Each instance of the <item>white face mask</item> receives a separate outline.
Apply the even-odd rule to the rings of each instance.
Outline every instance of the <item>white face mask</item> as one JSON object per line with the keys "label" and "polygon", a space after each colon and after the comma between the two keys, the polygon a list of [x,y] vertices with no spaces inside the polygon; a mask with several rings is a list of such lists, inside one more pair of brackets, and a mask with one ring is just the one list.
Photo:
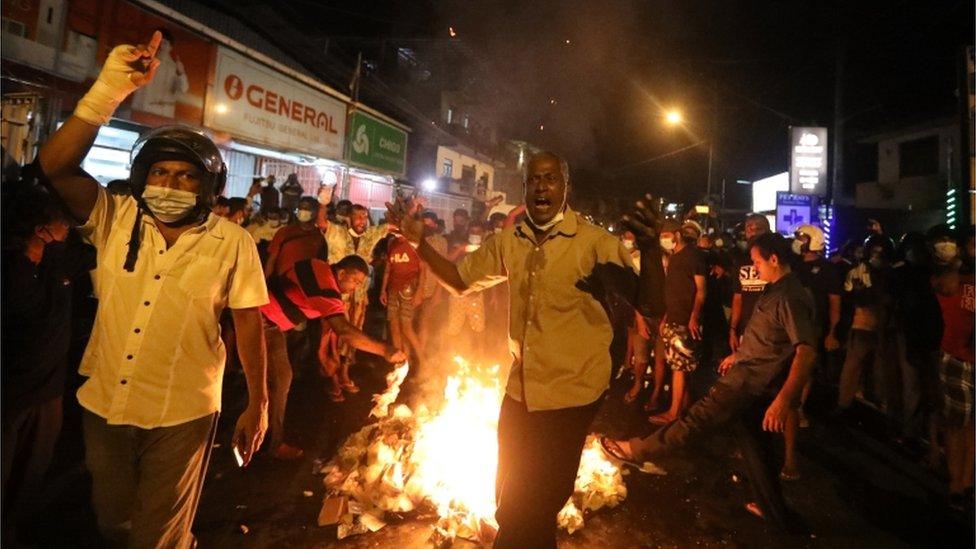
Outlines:
{"label": "white face mask", "polygon": [[482,236],[477,234],[472,234],[468,236],[468,240],[469,244],[476,246],[480,246],[482,242]]}
{"label": "white face mask", "polygon": [[724,240],[720,239],[716,239],[714,243],[714,246],[717,248],[723,248],[724,246]]}
{"label": "white face mask", "polygon": [[950,261],[956,257],[958,252],[956,242],[938,242],[933,245],[936,258],[941,262],[946,263]]}
{"label": "white face mask", "polygon": [[197,194],[192,192],[153,185],[147,185],[142,194],[142,199],[155,217],[165,223],[171,223],[182,220],[197,206]]}
{"label": "white face mask", "polygon": [[307,222],[312,220],[314,216],[313,212],[309,210],[298,210],[297,215],[297,219],[301,222]]}
{"label": "white face mask", "polygon": [[628,251],[633,249],[634,247],[634,241],[627,239],[621,241],[625,249],[629,250]]}
{"label": "white face mask", "polygon": [[803,243],[800,239],[795,239],[792,243],[792,251],[797,255],[802,255],[803,251]]}
{"label": "white face mask", "polygon": [[676,246],[676,241],[671,237],[663,237],[663,235],[660,239],[660,244],[662,248],[666,251],[670,252],[674,250]]}

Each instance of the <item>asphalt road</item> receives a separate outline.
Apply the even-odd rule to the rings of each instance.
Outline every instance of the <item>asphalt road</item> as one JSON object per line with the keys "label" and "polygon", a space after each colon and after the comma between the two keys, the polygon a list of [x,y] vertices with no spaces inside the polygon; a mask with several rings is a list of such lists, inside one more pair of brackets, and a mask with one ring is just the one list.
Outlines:
{"label": "asphalt road", "polygon": [[[588,516],[584,530],[560,538],[559,547],[686,547],[690,546],[793,547],[974,547],[974,519],[949,512],[941,497],[942,482],[913,458],[879,437],[870,413],[864,412],[861,422],[830,420],[825,414],[813,417],[813,425],[803,433],[800,449],[803,478],[784,487],[787,501],[809,526],[810,535],[789,536],[775,531],[743,509],[751,495],[731,438],[722,431],[660,463],[669,473],[664,476],[633,474],[626,477],[629,495],[622,505]],[[335,528],[315,525],[324,492],[322,478],[312,473],[314,458],[328,458],[347,435],[363,426],[370,408],[370,395],[383,389],[385,368],[362,366],[352,374],[364,390],[338,405],[325,399],[325,385],[313,370],[301,370],[295,378],[288,418],[290,438],[307,450],[304,459],[286,464],[261,455],[246,469],[237,468],[228,445],[236,416],[243,407],[243,375],[230,371],[226,379],[224,413],[194,530],[202,547],[262,548],[267,547],[425,547],[434,520],[409,516],[377,532],[337,541]],[[52,470],[52,485],[44,494],[47,506],[24,536],[37,547],[98,547],[99,543],[89,499],[90,485],[84,468],[76,412],[70,408],[58,458]],[[637,409],[621,403],[622,385],[613,387],[593,430],[617,436],[650,429]],[[460,540],[456,547],[474,546]]]}

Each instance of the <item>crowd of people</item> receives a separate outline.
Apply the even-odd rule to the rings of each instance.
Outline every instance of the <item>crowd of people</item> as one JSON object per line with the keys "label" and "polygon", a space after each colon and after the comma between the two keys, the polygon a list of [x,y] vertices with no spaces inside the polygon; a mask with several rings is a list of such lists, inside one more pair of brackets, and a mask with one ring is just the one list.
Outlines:
{"label": "crowd of people", "polygon": [[[692,218],[667,219],[649,196],[622,220],[618,238],[569,208],[569,166],[554,153],[537,153],[526,162],[524,203],[507,213],[495,212],[495,199],[452,212],[451,227],[417,200],[399,196],[376,223],[366,207],[333,197],[330,186],[306,197],[297,176],[255,178],[246,197],[223,197],[227,171],[216,146],[203,134],[181,126],[158,127],[136,142],[130,179],[103,187],[78,167],[119,102],[153,77],[158,33],[147,45],[115,48],[93,87],[19,178],[3,183],[3,512],[5,541],[15,539],[17,526],[33,505],[60,431],[72,336],[88,339],[80,364],[85,454],[99,530],[107,540],[134,546],[191,547],[193,523],[221,407],[225,362],[239,368],[246,380],[247,406],[236,422],[232,444],[242,466],[263,446],[271,459],[296,460],[305,452],[288,438],[285,416],[295,366],[310,363],[329,381],[326,397],[339,404],[358,391],[356,369],[367,352],[389,363],[412,362],[411,382],[421,391],[449,351],[511,366],[499,417],[498,547],[554,546],[556,515],[571,493],[585,438],[609,387],[614,336],[627,342],[620,374],[633,377],[623,399],[646,412],[657,429],[648,436],[600,440],[609,456],[634,466],[727,424],[740,442],[757,498],[750,511],[788,529],[791,522],[779,485],[801,477],[796,445],[808,423],[806,402],[829,401],[832,414],[844,422],[855,405],[882,413],[893,443],[926,451],[931,464],[947,470],[949,500],[956,506],[972,505],[974,453],[973,390],[976,235],[939,226],[891,239],[872,221],[865,236],[830,254],[820,228],[803,224],[788,238],[771,231],[766,216],[753,214],[727,232]],[[87,324],[72,326],[73,300],[91,295],[98,305]]]}

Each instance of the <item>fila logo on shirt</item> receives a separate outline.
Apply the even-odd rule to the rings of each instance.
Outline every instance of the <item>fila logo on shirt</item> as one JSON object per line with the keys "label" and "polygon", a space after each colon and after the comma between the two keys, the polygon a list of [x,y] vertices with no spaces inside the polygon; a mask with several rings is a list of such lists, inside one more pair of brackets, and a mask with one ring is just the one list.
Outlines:
{"label": "fila logo on shirt", "polygon": [[395,253],[391,255],[390,260],[393,263],[409,263],[411,260],[409,256],[406,252],[401,252],[399,253]]}

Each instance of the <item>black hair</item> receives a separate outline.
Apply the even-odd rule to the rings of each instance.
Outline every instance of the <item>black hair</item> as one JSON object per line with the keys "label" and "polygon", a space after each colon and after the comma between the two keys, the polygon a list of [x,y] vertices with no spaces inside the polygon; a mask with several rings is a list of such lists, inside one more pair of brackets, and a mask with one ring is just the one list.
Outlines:
{"label": "black hair", "polygon": [[309,196],[302,196],[298,202],[299,209],[302,205],[309,204],[312,206],[312,211],[317,211],[320,205],[318,201],[315,197]]}
{"label": "black hair", "polygon": [[773,255],[777,255],[780,265],[789,265],[792,260],[792,255],[791,247],[787,239],[778,233],[772,232],[768,232],[757,236],[750,242],[749,249],[757,248],[761,257],[765,260],[769,260]]}
{"label": "black hair", "polygon": [[424,211],[421,217],[424,219],[430,219],[435,221],[435,223],[438,219],[436,212],[430,211]]}
{"label": "black hair", "polygon": [[363,258],[357,255],[353,254],[345,257],[332,265],[334,271],[342,270],[351,271],[358,271],[368,276],[369,274],[369,266]]}
{"label": "black hair", "polygon": [[228,216],[233,215],[241,211],[245,211],[247,207],[247,202],[245,198],[239,197],[232,197],[228,199]]}
{"label": "black hair", "polygon": [[470,215],[468,211],[464,208],[458,208],[454,210],[453,215],[456,215],[463,214],[464,217],[469,218],[470,218]]}
{"label": "black hair", "polygon": [[2,223],[3,249],[23,249],[38,226],[45,226],[59,219],[66,219],[57,199],[43,188],[23,181],[14,181],[5,183],[2,199]]}

